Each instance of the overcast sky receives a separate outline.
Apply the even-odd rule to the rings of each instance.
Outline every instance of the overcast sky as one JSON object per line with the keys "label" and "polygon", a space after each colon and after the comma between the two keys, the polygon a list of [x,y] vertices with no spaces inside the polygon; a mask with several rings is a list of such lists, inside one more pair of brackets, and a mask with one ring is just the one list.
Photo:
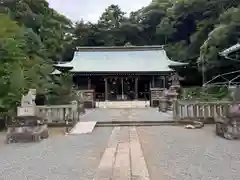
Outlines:
{"label": "overcast sky", "polygon": [[48,0],[50,7],[54,8],[55,9],[69,18],[74,21],[77,21],[83,19],[86,21],[96,22],[102,13],[108,6],[112,4],[119,5],[122,10],[123,11],[129,13],[129,12],[137,10],[147,5],[152,1],[150,0]]}

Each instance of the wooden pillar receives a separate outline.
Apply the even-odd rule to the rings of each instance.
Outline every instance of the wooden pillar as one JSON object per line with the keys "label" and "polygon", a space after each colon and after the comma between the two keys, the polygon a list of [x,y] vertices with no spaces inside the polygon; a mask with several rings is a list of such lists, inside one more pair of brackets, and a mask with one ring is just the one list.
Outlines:
{"label": "wooden pillar", "polygon": [[163,76],[163,88],[166,88],[166,76]]}
{"label": "wooden pillar", "polygon": [[88,90],[91,89],[91,80],[92,79],[88,78]]}
{"label": "wooden pillar", "polygon": [[122,91],[121,95],[122,93],[122,101],[124,98],[124,83],[123,85],[124,81],[123,83],[123,77],[121,77],[121,85],[122,89],[121,87]]}
{"label": "wooden pillar", "polygon": [[108,78],[104,78],[105,84],[105,101],[108,101]]}
{"label": "wooden pillar", "polygon": [[155,78],[156,77],[152,76],[152,88],[155,88]]}
{"label": "wooden pillar", "polygon": [[135,77],[135,100],[139,99],[138,98],[138,77]]}

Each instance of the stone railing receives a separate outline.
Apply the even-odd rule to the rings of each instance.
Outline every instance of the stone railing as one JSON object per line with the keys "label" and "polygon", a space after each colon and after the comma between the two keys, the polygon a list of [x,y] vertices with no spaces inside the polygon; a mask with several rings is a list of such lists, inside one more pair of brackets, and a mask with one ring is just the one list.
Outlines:
{"label": "stone railing", "polygon": [[83,104],[78,105],[74,104],[71,104],[67,105],[57,105],[41,106],[37,106],[36,108],[36,112],[37,116],[41,117],[45,119],[46,119],[48,124],[65,124],[66,120],[70,123],[77,123],[75,122],[79,121],[79,117],[81,112],[84,112],[84,108]]}
{"label": "stone railing", "polygon": [[214,117],[221,116],[225,116],[227,111],[227,110],[231,104],[231,102],[229,101],[225,101],[205,102],[190,101],[182,100],[178,100],[173,103],[173,118],[176,120],[188,120],[190,119],[195,120],[213,119]]}

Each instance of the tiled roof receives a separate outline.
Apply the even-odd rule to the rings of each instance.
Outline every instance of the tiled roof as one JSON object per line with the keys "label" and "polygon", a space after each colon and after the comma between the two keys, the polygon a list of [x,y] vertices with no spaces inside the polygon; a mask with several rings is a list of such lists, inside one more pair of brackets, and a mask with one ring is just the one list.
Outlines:
{"label": "tiled roof", "polygon": [[78,48],[78,51],[75,52],[74,57],[72,61],[64,64],[59,64],[55,66],[62,67],[73,67],[72,72],[163,72],[174,71],[168,66],[175,65],[184,65],[187,63],[183,63],[172,61],[168,58],[165,51],[162,46],[132,46],[128,47],[86,47]]}

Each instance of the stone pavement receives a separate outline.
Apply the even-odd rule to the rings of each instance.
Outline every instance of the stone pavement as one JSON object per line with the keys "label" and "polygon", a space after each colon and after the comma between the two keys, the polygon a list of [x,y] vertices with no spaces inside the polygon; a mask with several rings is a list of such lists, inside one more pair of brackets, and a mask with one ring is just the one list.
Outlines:
{"label": "stone pavement", "polygon": [[99,165],[96,176],[93,180],[130,180],[134,179],[139,180],[149,180],[149,176],[142,150],[139,140],[137,132],[135,127],[115,127],[109,140],[108,147],[107,147]]}
{"label": "stone pavement", "polygon": [[80,117],[80,121],[96,121],[100,122],[117,121],[172,121],[172,114],[170,113],[166,113],[158,112],[158,110],[154,108],[130,109],[131,108],[121,109],[103,109],[99,108],[87,113],[87,114],[82,117]]}
{"label": "stone pavement", "polygon": [[[7,180],[94,180],[124,180],[209,180],[240,180],[240,140],[231,141],[220,138],[215,135],[213,125],[207,125],[203,129],[193,130],[187,130],[182,127],[172,126],[140,127],[105,127],[95,128],[92,133],[72,136],[59,136],[50,138],[39,143],[16,144],[12,144],[0,147],[0,179]],[[99,116],[93,115],[97,118],[101,120],[114,118],[115,116],[116,120],[123,119],[159,119],[154,109],[138,110],[136,109],[131,111],[101,111],[97,112]],[[114,116],[115,112],[119,114]]]}

